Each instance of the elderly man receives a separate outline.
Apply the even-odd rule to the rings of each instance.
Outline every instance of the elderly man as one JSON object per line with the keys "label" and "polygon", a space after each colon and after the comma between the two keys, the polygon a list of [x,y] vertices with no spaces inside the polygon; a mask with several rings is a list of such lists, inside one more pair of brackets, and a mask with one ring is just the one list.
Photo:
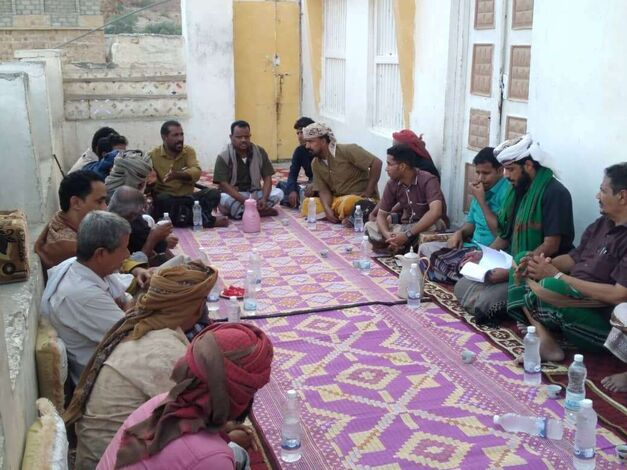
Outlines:
{"label": "elderly man", "polygon": [[115,214],[103,211],[92,211],[84,218],[79,227],[76,251],[76,258],[70,258],[49,271],[49,281],[43,293],[41,306],[42,312],[50,321],[67,347],[69,371],[72,382],[76,385],[83,369],[90,359],[106,332],[123,317],[126,300],[125,287],[119,277],[111,275],[119,270],[123,262],[129,255],[127,247],[131,228],[128,222]]}
{"label": "elderly man", "polygon": [[[357,144],[338,144],[332,130],[323,123],[313,123],[303,129],[303,135],[306,147],[313,155],[312,169],[314,176],[314,186],[319,192],[319,198],[316,198],[317,213],[318,217],[324,217],[332,223],[339,223],[351,215],[355,205],[360,199],[368,198],[378,199],[377,185],[381,174],[382,162]],[[301,211],[303,215],[307,215],[307,205],[303,203]]]}
{"label": "elderly man", "polygon": [[[199,191],[195,191],[195,184],[201,176],[201,169],[197,159],[195,150],[191,147],[184,144],[184,134],[182,126],[179,122],[171,120],[164,123],[161,128],[162,145],[157,147],[149,152],[156,178],[155,185],[151,186],[155,199],[155,206],[154,215],[160,218],[164,212],[169,212],[171,216],[175,213],[176,204],[181,204],[180,196],[191,196],[194,200],[198,200],[203,210],[203,227],[222,227],[228,225],[228,220],[221,216],[213,216],[212,211],[217,208],[220,194],[216,188],[205,188]],[[193,220],[187,220],[180,223],[187,223],[191,226]],[[176,224],[180,222],[176,220],[172,221]]]}
{"label": "elderly man", "polygon": [[419,248],[419,254],[430,259],[431,266],[428,272],[430,280],[455,283],[460,280],[459,266],[464,256],[469,252],[477,249],[480,245],[489,246],[496,237],[498,229],[497,215],[509,188],[508,182],[503,176],[502,167],[494,155],[494,148],[486,147],[475,155],[473,162],[478,180],[469,184],[469,191],[473,196],[465,224],[451,236],[447,242],[430,242],[422,243]]}
{"label": "elderly man", "polygon": [[178,239],[172,232],[172,223],[157,224],[152,228],[144,217],[144,210],[146,202],[144,194],[137,189],[126,186],[122,186],[115,191],[108,207],[109,211],[117,214],[129,222],[132,229],[129,239],[128,249],[132,253],[141,252],[145,254],[151,266],[158,266],[173,256],[169,250],[175,248],[178,243]]}
{"label": "elderly man", "polygon": [[[404,251],[417,240],[420,233],[440,227],[445,229],[446,225],[442,219],[446,211],[446,205],[437,177],[428,172],[420,170],[414,167],[416,157],[414,152],[408,145],[397,145],[387,149],[387,164],[386,171],[390,179],[386,185],[379,207],[376,222],[368,222],[365,226],[365,230],[373,244],[379,247],[385,247],[392,252]],[[388,215],[397,204],[402,213],[401,224],[389,224]]]}
{"label": "elderly man", "polygon": [[265,150],[251,141],[251,133],[250,126],[246,121],[238,120],[231,124],[230,144],[217,156],[214,170],[213,181],[220,186],[221,194],[219,208],[222,213],[234,219],[242,219],[245,199],[252,198],[256,200],[260,216],[269,216],[278,215],[275,207],[283,198],[283,191],[277,188],[272,189],[272,176],[275,171]]}
{"label": "elderly man", "polygon": [[174,384],[170,374],[178,359],[184,356],[188,343],[185,333],[206,313],[206,298],[217,279],[217,272],[199,262],[192,262],[181,266],[161,269],[151,280],[150,288],[114,327],[107,334],[98,347],[97,352],[83,373],[73,398],[64,416],[66,426],[76,422],[77,446],[75,470],[86,470],[95,468],[109,443],[126,418],[137,408],[154,396],[168,391]]}
{"label": "elderly man", "polygon": [[580,350],[601,351],[611,329],[610,316],[614,306],[627,301],[627,161],[607,168],[597,197],[602,216],[587,228],[582,236],[580,245],[569,253],[552,258],[542,252],[536,253],[521,263],[519,272],[525,280],[519,281],[525,290],[522,309],[508,308],[508,313],[517,320],[534,325],[541,341],[540,350],[541,357],[546,360],[558,361],[563,359],[564,353],[554,338],[554,333],[560,333]]}
{"label": "elderly man", "polygon": [[300,189],[298,185],[298,178],[302,168],[309,181],[304,191],[305,197],[313,196],[313,174],[311,166],[313,157],[310,152],[306,149],[305,142],[303,135],[303,129],[310,124],[315,123],[310,117],[301,117],[296,121],[294,125],[299,143],[293,153],[290,166],[287,182],[280,181],[277,185],[278,188],[284,191],[284,197],[280,204],[295,208],[297,208],[302,202],[300,198]]}
{"label": "elderly man", "polygon": [[[499,145],[494,151],[494,155],[504,168],[504,175],[511,185],[498,214],[498,235],[490,247],[497,249],[508,250],[516,259],[529,252],[551,256],[567,253],[572,247],[574,232],[572,201],[569,191],[553,176],[552,170],[542,165],[541,161],[546,161],[547,156],[529,134],[516,139],[507,141]],[[505,313],[506,309],[520,307],[524,290],[512,283],[508,283],[510,271],[506,269],[493,269],[486,274],[484,284],[463,278],[455,286],[455,295],[462,305],[481,322],[493,322]]]}

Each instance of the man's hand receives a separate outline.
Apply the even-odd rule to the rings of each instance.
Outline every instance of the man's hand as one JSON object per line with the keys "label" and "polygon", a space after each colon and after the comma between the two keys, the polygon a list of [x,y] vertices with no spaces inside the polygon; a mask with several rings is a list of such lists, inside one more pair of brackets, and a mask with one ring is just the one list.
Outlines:
{"label": "man's hand", "polygon": [[472,195],[479,201],[484,201],[485,199],[485,190],[483,184],[479,182],[475,182],[477,183],[469,183],[469,190]]}
{"label": "man's hand", "polygon": [[531,255],[526,255],[520,260],[518,264],[514,266],[514,278],[517,283],[521,282],[522,279],[528,276],[528,264],[531,258]]}
{"label": "man's hand", "polygon": [[545,257],[543,253],[529,258],[527,269],[528,276],[533,279],[538,281],[545,278],[554,276],[560,272],[556,267],[552,265],[550,257]]}
{"label": "man's hand", "polygon": [[168,235],[166,238],[167,248],[169,249],[173,249],[177,246],[179,239],[174,235]]}
{"label": "man's hand", "polygon": [[231,440],[246,450],[252,448],[255,450],[257,450],[254,440],[254,432],[251,427],[243,424],[237,424],[233,422],[228,422],[225,426],[225,431],[228,435]]}
{"label": "man's hand", "polygon": [[261,211],[267,208],[268,203],[266,199],[262,198],[257,201],[257,207],[259,211]]}
{"label": "man's hand", "polygon": [[470,262],[477,263],[481,260],[483,253],[481,250],[475,250],[469,252],[463,257],[461,262],[460,263],[460,270],[466,263]]}
{"label": "man's hand", "polygon": [[290,207],[295,208],[298,204],[299,198],[299,194],[295,191],[291,191],[288,196],[288,200]]}
{"label": "man's hand", "polygon": [[463,238],[460,231],[457,231],[448,239],[447,244],[448,248],[456,249],[460,248],[463,244]]}
{"label": "man's hand", "polygon": [[154,226],[151,230],[149,234],[150,237],[153,237],[154,240],[159,241],[166,239],[171,233],[173,227],[171,223],[164,223],[162,224],[158,224]]}
{"label": "man's hand", "polygon": [[398,251],[404,247],[407,243],[409,241],[405,234],[401,233],[392,233],[386,238],[386,242],[393,251]]}
{"label": "man's hand", "polygon": [[509,278],[509,270],[502,268],[496,268],[487,272],[485,276],[485,283],[490,284],[496,284],[500,283],[507,282]]}
{"label": "man's hand", "polygon": [[137,267],[131,270],[131,274],[135,277],[141,289],[143,289],[149,285],[150,279],[152,275],[152,272],[144,268],[140,267]]}
{"label": "man's hand", "polygon": [[332,223],[340,223],[340,219],[336,216],[332,210],[325,210],[325,215],[327,220]]}
{"label": "man's hand", "polygon": [[304,191],[304,196],[307,197],[314,197],[315,190],[314,189],[314,185],[311,183],[310,183],[306,185]]}

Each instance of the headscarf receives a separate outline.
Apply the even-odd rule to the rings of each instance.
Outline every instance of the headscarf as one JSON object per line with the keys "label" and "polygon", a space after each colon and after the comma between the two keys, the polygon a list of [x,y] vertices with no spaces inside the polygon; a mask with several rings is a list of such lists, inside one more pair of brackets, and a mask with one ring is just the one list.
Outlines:
{"label": "headscarf", "polygon": [[303,134],[303,138],[306,140],[328,136],[330,141],[329,144],[329,150],[332,156],[336,157],[335,156],[337,141],[331,128],[322,122],[315,122],[302,129]]}
{"label": "headscarf", "polygon": [[176,383],[159,407],[154,409],[149,418],[125,430],[117,455],[116,468],[121,468],[151,457],[159,452],[171,442],[188,433],[196,433],[202,431],[218,432],[226,422],[240,416],[250,404],[256,391],[268,383],[273,355],[272,343],[262,330],[253,325],[238,323],[212,324],[196,336],[188,348],[185,356],[178,361],[173,370],[172,378]]}
{"label": "headscarf", "polygon": [[494,150],[494,155],[501,164],[505,165],[530,157],[534,160],[547,166],[546,161],[547,154],[540,148],[539,143],[533,141],[531,134],[527,134],[522,136],[502,142]]}
{"label": "headscarf", "polygon": [[420,158],[428,160],[432,160],[430,155],[426,148],[426,145],[422,137],[423,133],[418,136],[412,131],[408,129],[404,129],[398,132],[394,132],[392,135],[393,139],[399,143],[407,145],[417,154]]}
{"label": "headscarf", "polygon": [[108,198],[110,198],[118,187],[125,186],[136,188],[145,181],[152,168],[150,157],[137,150],[123,152],[115,158],[110,174],[106,177],[105,182],[107,189]]}
{"label": "headscarf", "polygon": [[82,374],[70,404],[64,415],[65,422],[69,425],[81,418],[86,405],[100,370],[117,345],[124,341],[139,339],[151,331],[169,328],[175,329],[183,324],[192,323],[201,317],[207,296],[217,280],[218,272],[199,261],[193,261],[187,264],[162,269],[153,275],[147,292],[141,296],[129,312],[111,328],[100,343]]}

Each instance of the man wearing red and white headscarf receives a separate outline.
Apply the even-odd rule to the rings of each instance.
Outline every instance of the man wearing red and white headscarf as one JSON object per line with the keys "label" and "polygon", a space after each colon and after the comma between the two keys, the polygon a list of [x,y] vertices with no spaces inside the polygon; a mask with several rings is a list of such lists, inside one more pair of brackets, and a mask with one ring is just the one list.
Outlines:
{"label": "man wearing red and white headscarf", "polygon": [[139,469],[152,468],[176,468],[183,469],[210,468],[216,470],[235,469],[234,453],[228,446],[223,432],[228,421],[241,421],[249,411],[256,392],[269,382],[273,352],[273,345],[263,331],[253,325],[224,323],[211,325],[193,339],[185,355],[175,366],[172,375],[175,386],[166,394],[158,395],[137,409],[124,423],[105,452],[97,468],[101,470],[119,468]]}

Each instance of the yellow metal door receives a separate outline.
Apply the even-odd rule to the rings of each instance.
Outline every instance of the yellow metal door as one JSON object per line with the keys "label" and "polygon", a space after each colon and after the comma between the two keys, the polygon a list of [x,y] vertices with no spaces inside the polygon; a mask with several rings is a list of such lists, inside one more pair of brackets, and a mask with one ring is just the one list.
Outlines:
{"label": "yellow metal door", "polygon": [[249,1],[234,1],[235,117],[250,122],[253,141],[265,148],[271,160],[288,159],[297,143],[293,126],[295,120],[299,117],[300,101],[300,6],[298,1]]}

